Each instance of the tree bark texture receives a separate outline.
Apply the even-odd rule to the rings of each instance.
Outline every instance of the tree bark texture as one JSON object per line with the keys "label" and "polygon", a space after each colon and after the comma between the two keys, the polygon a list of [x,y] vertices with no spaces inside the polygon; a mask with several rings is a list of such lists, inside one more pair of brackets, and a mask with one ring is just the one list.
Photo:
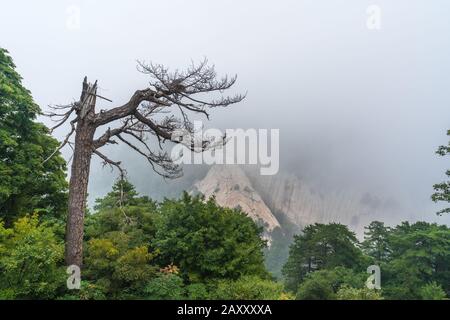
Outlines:
{"label": "tree bark texture", "polygon": [[95,128],[93,121],[95,110],[95,102],[96,84],[92,85],[88,85],[85,80],[83,84],[83,92],[80,100],[81,104],[77,113],[78,118],[75,139],[74,151],[69,188],[69,193],[68,214],[66,228],[65,261],[67,265],[76,265],[81,268],[83,259],[82,253],[83,246],[84,220],[91,160],[93,149],[93,143]]}

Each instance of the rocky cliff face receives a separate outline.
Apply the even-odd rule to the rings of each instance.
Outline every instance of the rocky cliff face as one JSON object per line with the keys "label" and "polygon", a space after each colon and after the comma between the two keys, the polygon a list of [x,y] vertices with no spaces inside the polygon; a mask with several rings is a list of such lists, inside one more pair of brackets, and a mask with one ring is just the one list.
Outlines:
{"label": "rocky cliff face", "polygon": [[195,184],[193,190],[203,193],[207,199],[214,195],[218,204],[225,207],[234,208],[239,208],[250,216],[254,221],[263,226],[266,232],[269,233],[276,227],[280,227],[279,223],[257,191],[254,189],[252,184],[244,171],[238,165],[220,166],[216,165],[211,168],[205,178]]}
{"label": "rocky cliff face", "polygon": [[257,222],[264,226],[267,234],[280,225],[274,213],[283,215],[285,219],[300,227],[317,222],[322,223],[337,222],[347,225],[361,236],[365,226],[378,217],[385,217],[394,216],[396,207],[395,202],[383,200],[362,190],[325,189],[319,186],[314,186],[303,181],[294,175],[282,173],[272,176],[261,176],[255,171],[245,170],[236,165],[223,166],[212,166],[205,178],[195,184],[194,189],[202,193],[207,197],[214,195],[218,203],[223,206],[232,208],[239,207]]}
{"label": "rocky cliff face", "polygon": [[283,213],[291,222],[300,227],[315,223],[325,223],[336,222],[344,224],[361,236],[366,226],[377,217],[384,216],[395,208],[395,204],[381,199],[362,190],[323,188],[319,186],[313,186],[304,182],[294,175],[283,174],[279,174],[274,176],[265,176],[253,175],[251,179],[255,187],[272,211]]}

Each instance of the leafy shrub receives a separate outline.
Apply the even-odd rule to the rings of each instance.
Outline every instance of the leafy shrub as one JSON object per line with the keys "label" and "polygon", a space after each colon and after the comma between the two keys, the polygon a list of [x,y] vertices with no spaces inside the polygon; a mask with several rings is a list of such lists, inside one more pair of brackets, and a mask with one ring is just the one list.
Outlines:
{"label": "leafy shrub", "polygon": [[276,300],[281,298],[283,291],[283,285],[274,281],[261,279],[257,276],[245,276],[234,281],[228,280],[222,280],[218,282],[216,290],[212,295],[213,299],[238,300]]}
{"label": "leafy shrub", "polygon": [[341,267],[337,267],[330,270],[326,269],[317,271],[310,273],[306,276],[304,281],[300,284],[296,295],[296,299],[301,300],[332,300],[337,299],[337,292],[342,285],[348,285],[354,287],[362,287],[365,282],[365,275],[356,273],[352,270]]}
{"label": "leafy shrub", "polygon": [[420,295],[423,300],[443,300],[447,298],[446,294],[441,285],[440,285],[435,282],[431,282],[420,289]]}
{"label": "leafy shrub", "polygon": [[40,224],[37,214],[35,214],[18,219],[10,229],[5,229],[2,222],[0,222],[0,275],[0,297],[3,299],[12,299],[16,298],[21,299],[29,298],[40,299],[49,299],[54,298],[65,284],[66,279],[65,268],[61,267],[63,256],[64,247],[61,241],[57,239],[52,229],[44,224]]}
{"label": "leafy shrub", "polygon": [[341,286],[337,293],[337,299],[340,300],[383,300],[380,290],[371,289],[365,288],[357,288],[351,287],[347,285],[342,285],[344,286]]}

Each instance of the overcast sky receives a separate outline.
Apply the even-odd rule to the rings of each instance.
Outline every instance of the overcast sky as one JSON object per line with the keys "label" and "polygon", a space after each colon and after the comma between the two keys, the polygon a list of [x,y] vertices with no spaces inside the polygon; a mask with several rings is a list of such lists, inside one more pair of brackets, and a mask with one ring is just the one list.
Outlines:
{"label": "overcast sky", "polygon": [[[47,105],[68,103],[78,99],[83,76],[99,81],[100,93],[115,102],[99,101],[99,108],[109,108],[125,102],[135,90],[146,86],[146,78],[136,71],[136,59],[163,63],[170,67],[181,67],[207,56],[219,73],[238,74],[237,91],[248,92],[246,100],[230,109],[214,112],[210,126],[225,128],[279,128],[282,143],[281,156],[282,168],[306,177],[344,188],[362,188],[399,199],[411,213],[424,219],[436,219],[434,212],[439,208],[430,201],[433,184],[443,180],[449,161],[433,154],[438,145],[447,143],[446,130],[450,128],[450,2],[444,0],[424,1],[405,0],[367,1],[363,0],[255,1],[137,1],[47,1],[3,0],[0,9],[0,46],[9,50],[27,87],[44,110]],[[144,182],[151,178],[153,187],[159,183],[141,161],[119,151],[111,150],[111,155],[125,158],[130,176],[138,181],[140,190],[152,194],[152,188],[146,188]],[[98,196],[107,192],[115,175],[93,162],[90,195]],[[377,5],[380,10],[380,29],[368,29],[367,24],[369,5]],[[54,134],[60,139],[67,128],[63,128]],[[79,10],[79,26],[76,15]]]}

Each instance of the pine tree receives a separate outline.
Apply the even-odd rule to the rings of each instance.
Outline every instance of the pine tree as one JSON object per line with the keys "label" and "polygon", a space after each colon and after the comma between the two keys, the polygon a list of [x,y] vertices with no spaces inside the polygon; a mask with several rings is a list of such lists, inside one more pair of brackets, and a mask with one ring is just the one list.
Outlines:
{"label": "pine tree", "polygon": [[385,226],[383,222],[373,221],[369,226],[365,227],[366,230],[364,234],[365,235],[362,247],[365,253],[375,259],[375,263],[380,263],[385,261],[388,257],[390,252],[388,240],[389,232],[390,228]]}

